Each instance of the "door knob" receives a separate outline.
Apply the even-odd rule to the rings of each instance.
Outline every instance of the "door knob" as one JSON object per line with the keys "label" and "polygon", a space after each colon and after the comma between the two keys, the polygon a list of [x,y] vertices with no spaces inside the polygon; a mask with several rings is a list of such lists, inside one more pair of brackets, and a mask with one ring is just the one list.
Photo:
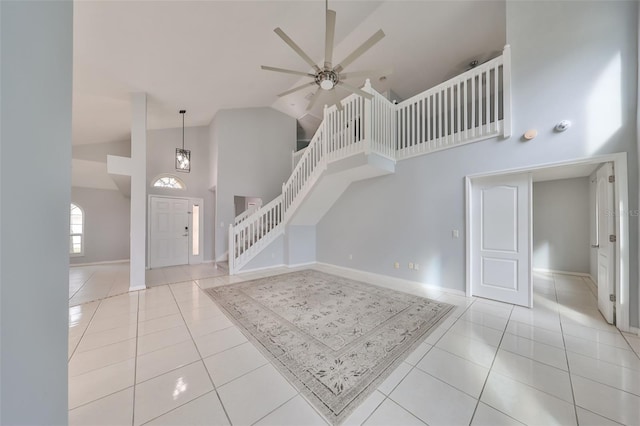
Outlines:
{"label": "door knob", "polygon": [[595,244],[594,246],[592,243],[591,248],[599,248],[599,244]]}

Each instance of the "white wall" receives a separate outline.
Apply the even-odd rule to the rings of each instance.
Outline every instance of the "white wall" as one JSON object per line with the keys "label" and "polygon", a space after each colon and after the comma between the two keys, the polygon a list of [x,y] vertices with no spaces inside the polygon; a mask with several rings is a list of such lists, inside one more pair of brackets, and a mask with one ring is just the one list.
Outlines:
{"label": "white wall", "polygon": [[[638,209],[638,177],[636,123],[638,8],[637,2],[519,2],[507,2],[507,42],[512,46],[513,136],[507,140],[492,139],[399,162],[395,174],[368,181],[353,183],[317,227],[317,257],[320,261],[460,290],[465,287],[464,179],[467,175],[616,152],[628,152],[629,209]],[[630,271],[631,326],[638,326],[638,263],[633,261]],[[638,217],[630,217],[630,259],[638,259]],[[565,133],[553,133],[553,126],[562,119],[572,120],[574,126]],[[524,143],[520,136],[532,127],[539,131],[538,138]],[[406,264],[410,261],[420,263],[420,271],[409,271]],[[460,239],[452,239],[452,229],[460,229]],[[397,271],[392,267],[396,259],[403,267]]]}
{"label": "white wall", "polygon": [[576,178],[533,183],[533,267],[537,268],[570,272],[585,273],[590,273],[590,226],[589,177]]}
{"label": "white wall", "polygon": [[[158,130],[148,130],[147,135],[147,194],[168,196],[202,198],[204,202],[204,239],[203,244],[204,252],[204,261],[213,261],[214,221],[214,203],[213,194],[209,189],[210,167],[210,151],[209,130],[207,126],[185,127],[185,149],[191,150],[191,169],[190,173],[175,171],[175,149],[182,146],[182,127],[178,128]],[[187,186],[186,191],[152,187],[155,178],[159,175],[166,173],[174,175],[181,179]]]}
{"label": "white wall", "polygon": [[71,133],[73,5],[71,1],[1,1],[0,6],[0,123],[0,325],[0,425],[67,425],[68,280],[69,212],[71,177]]}
{"label": "white wall", "polygon": [[296,142],[296,120],[271,108],[249,108],[218,111],[210,126],[211,145],[215,154],[212,158],[212,172],[216,174],[211,176],[209,182],[216,187],[216,211],[215,254],[217,259],[223,258],[228,249],[228,227],[235,217],[234,195],[260,197],[265,205],[281,193],[283,184],[291,173],[291,154]]}
{"label": "white wall", "polygon": [[84,212],[84,256],[70,257],[70,263],[75,264],[122,260],[129,260],[130,243],[129,239],[130,229],[130,200],[124,196],[119,191],[72,187],[71,194],[71,201],[81,207]]}

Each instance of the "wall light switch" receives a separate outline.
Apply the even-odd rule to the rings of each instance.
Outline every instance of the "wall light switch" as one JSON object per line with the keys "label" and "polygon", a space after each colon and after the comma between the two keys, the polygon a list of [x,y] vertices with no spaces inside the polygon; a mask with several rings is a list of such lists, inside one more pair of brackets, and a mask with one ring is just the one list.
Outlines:
{"label": "wall light switch", "polygon": [[454,229],[452,232],[452,238],[456,239],[459,238],[459,231],[458,229]]}
{"label": "wall light switch", "polygon": [[348,257],[350,261],[351,260],[353,259],[353,255],[351,254],[350,253]]}
{"label": "wall light switch", "polygon": [[400,265],[399,266],[399,262],[395,262],[394,264],[394,268],[397,269],[399,269]]}
{"label": "wall light switch", "polygon": [[417,270],[415,271],[419,270],[419,264],[415,263],[414,266],[414,270]]}
{"label": "wall light switch", "polygon": [[411,262],[408,263],[408,268],[411,270],[415,269],[414,268],[414,264]]}
{"label": "wall light switch", "polygon": [[220,222],[220,227],[224,227],[224,222]]}

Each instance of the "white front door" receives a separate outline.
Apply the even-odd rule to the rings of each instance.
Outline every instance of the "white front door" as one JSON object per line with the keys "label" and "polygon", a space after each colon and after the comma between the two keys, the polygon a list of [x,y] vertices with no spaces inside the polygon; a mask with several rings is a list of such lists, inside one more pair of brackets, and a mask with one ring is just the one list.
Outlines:
{"label": "white front door", "polygon": [[514,304],[532,307],[532,287],[530,267],[531,259],[531,177],[528,173],[473,179],[471,183],[471,194],[469,207],[471,231],[471,272],[470,283],[472,295]]}
{"label": "white front door", "polygon": [[610,296],[615,294],[615,269],[614,265],[615,255],[615,242],[610,241],[610,237],[615,234],[614,184],[609,181],[609,176],[613,176],[613,165],[610,163],[605,163],[597,172],[596,202],[597,268],[598,307],[607,322],[612,324],[614,319],[614,308],[615,302],[610,299]]}
{"label": "white front door", "polygon": [[150,208],[150,268],[189,264],[189,203],[187,199],[157,197],[151,197]]}

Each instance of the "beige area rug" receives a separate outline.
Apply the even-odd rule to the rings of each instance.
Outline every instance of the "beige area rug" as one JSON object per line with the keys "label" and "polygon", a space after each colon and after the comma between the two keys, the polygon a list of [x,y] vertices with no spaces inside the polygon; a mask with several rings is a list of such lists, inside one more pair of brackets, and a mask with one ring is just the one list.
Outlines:
{"label": "beige area rug", "polygon": [[312,270],[307,270],[246,282],[211,288],[206,291],[229,315],[245,334],[325,417],[332,424],[339,424],[410,354],[451,310],[451,305]]}

